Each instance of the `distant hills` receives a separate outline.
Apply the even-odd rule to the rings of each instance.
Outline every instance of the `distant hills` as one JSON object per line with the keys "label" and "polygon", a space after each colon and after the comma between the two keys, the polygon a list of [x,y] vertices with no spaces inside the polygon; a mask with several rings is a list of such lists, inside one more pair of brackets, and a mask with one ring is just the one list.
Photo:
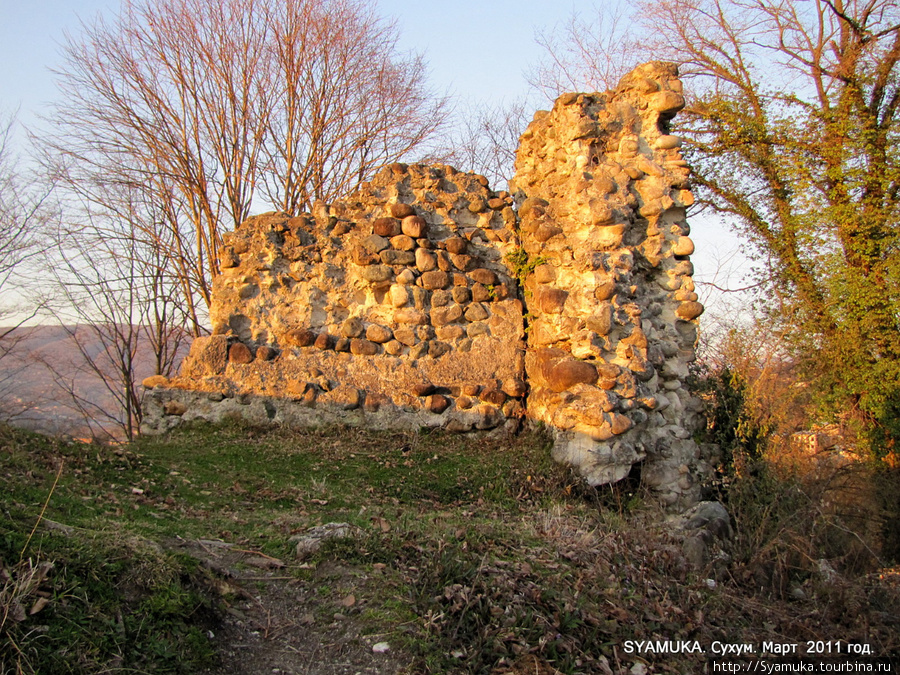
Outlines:
{"label": "distant hills", "polygon": [[[119,416],[120,405],[101,376],[90,367],[76,343],[81,343],[97,369],[105,372],[116,392],[122,391],[121,379],[115,379],[114,363],[104,353],[106,347],[89,325],[39,325],[14,329],[0,343],[0,421],[7,421],[17,426],[45,433],[83,438],[121,437],[116,420]],[[154,374],[154,364],[150,350],[139,345],[135,360],[135,381],[139,384],[144,377]],[[10,330],[0,328],[0,336]],[[188,340],[182,351],[187,352]]]}

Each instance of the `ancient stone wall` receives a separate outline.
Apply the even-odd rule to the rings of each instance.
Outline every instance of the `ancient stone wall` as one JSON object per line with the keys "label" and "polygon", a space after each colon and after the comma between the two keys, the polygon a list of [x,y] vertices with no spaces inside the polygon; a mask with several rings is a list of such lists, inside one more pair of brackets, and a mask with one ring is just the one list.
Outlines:
{"label": "ancient stone wall", "polygon": [[[372,423],[387,427],[441,426],[456,431],[492,428],[522,419],[525,389],[523,311],[516,284],[503,261],[504,254],[516,247],[516,219],[508,194],[489,191],[485,178],[446,167],[397,164],[387,168],[344,202],[317,206],[313,213],[291,218],[277,213],[251,218],[224,239],[221,275],[213,282],[212,336],[196,340],[177,377],[166,386],[210,392],[215,399],[181,415],[214,417],[249,411],[226,399],[248,400],[248,396],[270,397],[268,418],[283,422],[321,421],[326,412],[361,410],[373,414]],[[178,422],[180,415],[148,415],[146,431],[159,431]],[[157,411],[163,411],[165,394],[159,391]]]}
{"label": "ancient stone wall", "polygon": [[696,319],[704,310],[693,287],[690,255],[694,249],[684,211],[694,200],[688,188],[689,170],[680,152],[681,140],[669,133],[668,122],[685,104],[675,65],[655,62],[643,65],[624,78],[616,91],[599,94],[570,94],[559,97],[551,111],[538,113],[521,138],[513,189],[521,196],[519,237],[532,262],[540,263],[524,282],[529,318],[527,365],[529,415],[557,429],[555,458],[578,466],[591,483],[600,484],[619,480],[641,461],[643,481],[657,490],[665,502],[691,501],[698,493],[695,477],[707,469],[691,436],[701,423],[699,402],[684,388],[697,337]]}
{"label": "ancient stone wall", "polygon": [[675,66],[656,62],[636,68],[613,92],[560,96],[551,111],[539,111],[522,137],[511,194],[490,191],[485,178],[443,166],[391,165],[345,200],[297,217],[269,214],[252,218],[224,238],[221,275],[214,282],[211,337],[197,339],[177,379],[148,381],[144,431],[158,433],[190,418],[219,419],[227,415],[299,425],[345,422],[392,428],[442,427],[454,431],[514,428],[525,418],[546,422],[556,437],[554,457],[577,467],[592,485],[621,480],[637,466],[664,503],[682,506],[698,499],[697,478],[709,469],[691,437],[700,422],[699,404],[684,388],[688,365],[693,359],[700,305],[691,280],[691,242],[684,212],[692,200],[679,139],[668,133],[668,121],[684,104]]}

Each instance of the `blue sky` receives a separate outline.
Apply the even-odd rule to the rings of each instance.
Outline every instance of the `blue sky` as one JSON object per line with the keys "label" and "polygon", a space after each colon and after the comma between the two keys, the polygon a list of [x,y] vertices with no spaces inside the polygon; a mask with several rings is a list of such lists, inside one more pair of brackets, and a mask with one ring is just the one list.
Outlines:
{"label": "blue sky", "polygon": [[[429,62],[432,84],[439,92],[447,91],[464,99],[497,102],[524,94],[528,88],[523,74],[527,67],[540,59],[541,51],[534,41],[535,28],[552,26],[568,17],[576,4],[525,0],[458,0],[451,2],[404,0],[380,0],[382,14],[397,18],[401,32],[401,47],[423,53]],[[99,13],[116,11],[119,0],[0,0],[0,109],[21,108],[21,121],[29,123],[41,105],[56,96],[51,70],[59,63],[59,46],[65,31],[77,33],[80,19],[89,20]]]}

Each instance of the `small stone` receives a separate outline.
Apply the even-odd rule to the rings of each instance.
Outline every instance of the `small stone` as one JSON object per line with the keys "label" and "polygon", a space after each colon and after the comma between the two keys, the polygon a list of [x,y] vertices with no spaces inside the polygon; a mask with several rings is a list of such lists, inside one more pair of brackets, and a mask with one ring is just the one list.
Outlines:
{"label": "small stone", "polygon": [[432,358],[437,359],[451,351],[450,345],[438,340],[434,340],[429,342],[428,355]]}
{"label": "small stone", "polygon": [[392,203],[389,208],[391,215],[395,218],[403,220],[402,219],[415,214],[414,208],[410,205],[403,203]]}
{"label": "small stone", "polygon": [[387,653],[390,649],[389,643],[385,642],[379,642],[372,646],[372,651],[377,654],[382,654]]}
{"label": "small stone", "polygon": [[690,321],[697,318],[703,313],[704,309],[703,305],[701,303],[694,301],[687,301],[680,304],[676,310],[676,315],[680,318],[686,321]]}
{"label": "small stone", "polygon": [[505,200],[501,198],[498,197],[487,200],[487,206],[491,209],[496,210],[505,208],[507,204]]}
{"label": "small stone", "polygon": [[398,340],[394,339],[385,343],[383,346],[386,353],[393,356],[397,356],[402,353],[403,345]]}
{"label": "small stone", "polygon": [[397,284],[392,286],[389,291],[389,296],[392,307],[399,308],[408,304],[410,298],[406,287],[402,285]]}
{"label": "small stone", "polygon": [[631,419],[619,413],[611,413],[611,429],[614,435],[619,435],[632,428],[633,424]]}
{"label": "small stone", "polygon": [[435,386],[431,383],[426,383],[422,382],[424,383],[419,383],[413,386],[412,391],[415,396],[420,397],[425,397],[429,396],[435,392]]}
{"label": "small stone", "polygon": [[512,398],[520,398],[524,396],[527,391],[527,386],[523,379],[517,378],[507,378],[502,385],[502,391]]}
{"label": "small stone", "polygon": [[257,348],[256,355],[256,359],[259,361],[269,361],[275,358],[278,354],[278,350],[276,348],[266,345],[264,345]]}
{"label": "small stone", "polygon": [[672,253],[677,257],[684,257],[693,254],[695,249],[693,242],[688,236],[680,236],[675,242],[672,248]]}
{"label": "small stone", "polygon": [[394,338],[402,344],[408,346],[413,346],[419,341],[414,330],[410,328],[405,328],[401,327],[394,330]]}
{"label": "small stone", "polygon": [[363,237],[363,239],[360,243],[364,249],[365,249],[370,253],[379,253],[392,244],[386,239],[376,234],[371,234],[367,237]]}
{"label": "small stone", "polygon": [[682,141],[680,137],[675,135],[663,135],[659,137],[654,145],[656,149],[665,150],[679,148],[682,146]]}
{"label": "small stone", "polygon": [[425,406],[431,413],[439,414],[443,413],[450,405],[450,400],[446,397],[440,394],[435,394],[426,398]]}
{"label": "small stone", "polygon": [[414,253],[410,251],[403,251],[392,249],[386,249],[379,254],[381,261],[386,265],[414,265],[416,258]]}
{"label": "small stone", "polygon": [[[466,320],[471,322],[482,321],[488,318],[489,313],[482,303],[473,303],[466,309],[465,316]],[[459,309],[459,305],[454,305],[455,308]]]}
{"label": "small stone", "polygon": [[416,279],[416,275],[411,269],[407,268],[400,272],[396,277],[397,283],[408,286],[414,284]]}
{"label": "small stone", "polygon": [[451,294],[453,301],[459,304],[467,304],[471,299],[471,292],[466,286],[454,286],[451,291]]}
{"label": "small stone", "polygon": [[391,238],[390,242],[392,247],[393,248],[400,251],[411,251],[416,248],[416,242],[410,237],[402,234]]}
{"label": "small stone", "polygon": [[493,299],[489,290],[484,285],[477,283],[471,287],[471,299],[475,302],[487,302]]}
{"label": "small stone", "polygon": [[443,326],[459,321],[463,316],[463,312],[460,305],[453,304],[449,306],[436,308],[432,309],[431,322],[435,327]]}
{"label": "small stone", "polygon": [[534,237],[538,241],[542,243],[546,242],[556,236],[563,234],[563,230],[559,227],[545,223],[541,223],[535,231]]}
{"label": "small stone", "polygon": [[393,334],[391,330],[384,326],[373,324],[366,329],[366,339],[374,343],[383,344],[389,341],[393,338]]}
{"label": "small stone", "polygon": [[158,387],[164,387],[168,384],[169,380],[165,376],[159,375],[154,375],[144,379],[142,382],[142,386],[145,388],[150,389]]}
{"label": "small stone", "polygon": [[486,210],[486,206],[485,202],[480,196],[475,196],[470,198],[468,208],[472,213],[481,213]]}
{"label": "small stone", "polygon": [[228,356],[229,361],[236,364],[248,364],[252,362],[254,358],[253,354],[249,348],[244,344],[240,342],[236,342],[229,347]]}
{"label": "small stone", "polygon": [[401,228],[403,233],[415,239],[424,237],[427,230],[427,224],[425,220],[418,216],[413,215],[405,217],[402,221]]}
{"label": "small stone", "polygon": [[473,259],[467,255],[460,255],[449,253],[449,257],[451,262],[455,268],[461,271],[466,271],[471,265]]}
{"label": "small stone", "polygon": [[373,233],[379,236],[389,238],[397,235],[401,233],[401,222],[394,218],[379,218],[374,221],[373,226]]}
{"label": "small stone", "polygon": [[436,328],[436,336],[442,340],[456,340],[466,336],[466,331],[464,327],[458,324],[450,324]]}
{"label": "small stone", "polygon": [[481,385],[474,383],[466,383],[462,385],[461,390],[464,395],[470,396],[477,396],[481,389]]}
{"label": "small stone", "polygon": [[590,363],[573,359],[563,359],[547,370],[545,377],[550,388],[556,392],[562,392],[579,383],[594,384],[598,377],[597,369]]}
{"label": "small stone", "polygon": [[482,268],[477,268],[468,273],[469,278],[475,282],[487,286],[496,285],[498,280],[496,274],[490,270]]}
{"label": "small stone", "polygon": [[378,353],[378,346],[373,342],[366,339],[356,338],[352,338],[350,341],[350,352],[355,355],[372,356]]}
{"label": "small stone", "polygon": [[374,253],[367,251],[362,247],[354,247],[351,252],[351,258],[354,263],[361,266],[373,264],[379,261]]}
{"label": "small stone", "polygon": [[444,272],[453,272],[453,267],[446,252],[447,251],[438,251],[435,255],[437,265],[438,269]]}
{"label": "small stone", "polygon": [[341,326],[340,332],[343,337],[352,338],[356,338],[360,336],[364,333],[365,328],[361,320],[356,317],[351,317],[344,321]]}
{"label": "small stone", "polygon": [[443,290],[435,290],[431,295],[431,307],[443,307],[449,304],[451,300],[451,295],[449,291]]}
{"label": "small stone", "polygon": [[541,287],[536,294],[538,297],[538,306],[541,311],[548,314],[561,314],[569,295],[569,293],[561,289],[553,288]]}
{"label": "small stone", "polygon": [[471,397],[466,395],[462,395],[457,398],[456,403],[458,408],[462,410],[466,410],[472,407],[475,403]]}
{"label": "small stone", "polygon": [[502,390],[494,388],[485,388],[480,394],[480,399],[486,402],[500,407],[506,400],[507,396]]}
{"label": "small stone", "polygon": [[460,237],[451,237],[444,241],[444,247],[447,252],[451,254],[465,254],[467,247],[467,241]]}
{"label": "small stone", "polygon": [[613,297],[616,291],[616,286],[615,281],[610,280],[597,285],[595,288],[594,294],[596,299],[602,301],[608,300]]}
{"label": "small stone", "polygon": [[387,281],[393,276],[393,272],[392,268],[386,265],[370,265],[360,269],[360,275],[363,279],[372,283]]}
{"label": "small stone", "polygon": [[[427,325],[429,322],[427,313],[417,309],[405,307],[395,310],[393,317],[394,323],[421,325]],[[396,331],[394,335],[398,335]]]}
{"label": "small stone", "polygon": [[603,303],[598,306],[593,314],[587,318],[585,322],[588,329],[596,333],[601,336],[605,336],[609,334],[613,325],[613,307],[608,303]]}
{"label": "small stone", "polygon": [[317,335],[308,329],[302,328],[296,328],[285,332],[283,338],[286,345],[298,347],[307,347],[313,345],[317,339]]}
{"label": "small stone", "polygon": [[420,277],[423,288],[430,290],[439,289],[443,289],[448,285],[450,280],[446,272],[435,270],[434,271],[424,272]]}
{"label": "small stone", "polygon": [[422,272],[428,272],[435,269],[437,265],[437,261],[434,255],[424,249],[420,248],[415,251],[415,263],[418,270]]}
{"label": "small stone", "polygon": [[335,345],[335,351],[340,352],[350,352],[350,338],[341,337],[336,340]]}
{"label": "small stone", "polygon": [[410,348],[409,355],[410,359],[417,360],[428,354],[429,346],[428,341],[423,341]]}
{"label": "small stone", "polygon": [[333,349],[334,345],[334,339],[327,332],[321,332],[316,338],[314,345],[317,349],[324,350]]}

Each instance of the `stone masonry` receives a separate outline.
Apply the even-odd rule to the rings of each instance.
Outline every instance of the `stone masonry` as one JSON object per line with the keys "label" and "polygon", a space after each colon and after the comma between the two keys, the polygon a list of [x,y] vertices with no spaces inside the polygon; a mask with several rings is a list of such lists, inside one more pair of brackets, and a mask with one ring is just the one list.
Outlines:
{"label": "stone masonry", "polygon": [[685,105],[675,65],[653,61],[628,74],[614,92],[562,95],[550,111],[539,111],[521,138],[511,193],[491,191],[484,177],[443,166],[391,164],[345,200],[296,217],[271,213],[249,219],[225,238],[211,306],[212,336],[196,339],[176,378],[149,378],[143,432],[159,434],[188,419],[219,420],[229,416],[299,426],[345,423],[400,429],[439,427],[456,432],[518,427],[525,418],[545,423],[555,436],[554,458],[572,465],[594,486],[621,480],[636,468],[666,506],[687,506],[699,498],[698,480],[709,468],[692,436],[701,422],[699,402],[683,386],[694,351],[700,305],[692,283],[691,242],[684,211],[692,202],[680,139],[668,133],[669,120]]}

